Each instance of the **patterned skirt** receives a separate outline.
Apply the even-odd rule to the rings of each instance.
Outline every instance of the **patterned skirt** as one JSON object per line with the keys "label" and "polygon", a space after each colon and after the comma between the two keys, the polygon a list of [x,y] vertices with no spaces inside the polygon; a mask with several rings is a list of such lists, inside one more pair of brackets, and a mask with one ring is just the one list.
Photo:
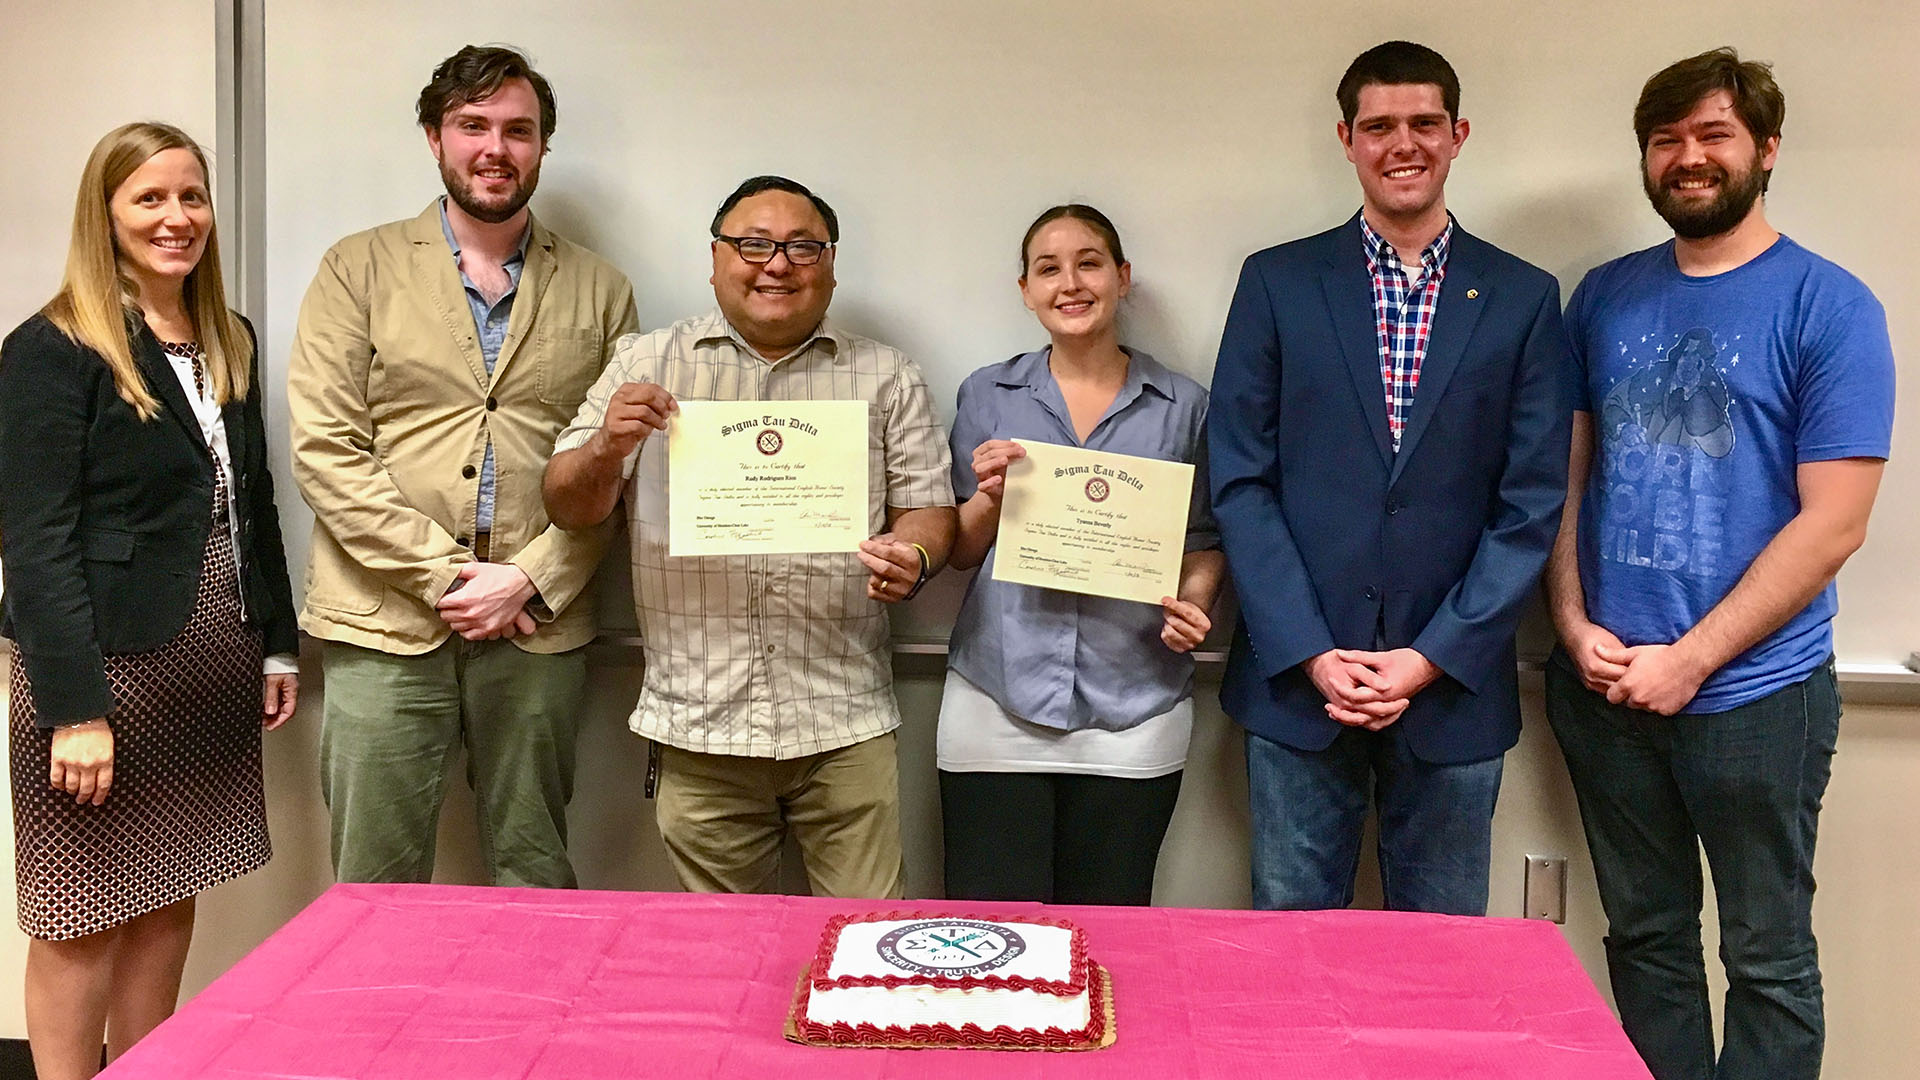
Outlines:
{"label": "patterned skirt", "polygon": [[227,522],[225,485],[217,467],[215,511],[190,621],[174,639],[156,651],[105,657],[105,668],[116,705],[110,720],[114,736],[113,784],[103,806],[81,805],[49,784],[51,732],[36,728],[32,688],[16,647],[10,673],[10,749],[20,926],[31,937],[59,941],[105,930],[256,869],[270,859],[262,781],[262,648],[259,632],[245,623]]}

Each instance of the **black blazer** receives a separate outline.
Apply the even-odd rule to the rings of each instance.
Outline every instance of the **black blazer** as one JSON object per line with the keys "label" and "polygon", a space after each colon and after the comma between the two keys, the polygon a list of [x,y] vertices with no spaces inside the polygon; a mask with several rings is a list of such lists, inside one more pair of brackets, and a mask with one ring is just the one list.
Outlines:
{"label": "black blazer", "polygon": [[[118,394],[109,368],[98,354],[71,341],[43,315],[35,315],[0,343],[0,566],[4,566],[4,634],[13,638],[32,685],[39,726],[50,727],[110,714],[115,704],[104,670],[103,654],[149,652],[169,642],[184,628],[192,612],[212,516],[215,461],[180,385],[153,334],[142,325],[133,345],[145,382],[161,403],[160,413],[145,423]],[[262,630],[266,653],[297,651],[295,615],[267,458],[256,350],[251,391],[245,401],[227,404],[222,413],[238,487],[233,493],[248,619]]]}

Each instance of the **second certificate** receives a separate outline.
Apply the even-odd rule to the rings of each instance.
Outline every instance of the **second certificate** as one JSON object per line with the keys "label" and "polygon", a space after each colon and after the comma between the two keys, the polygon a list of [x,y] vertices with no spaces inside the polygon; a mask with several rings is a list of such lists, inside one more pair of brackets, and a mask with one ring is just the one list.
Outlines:
{"label": "second certificate", "polygon": [[682,401],[669,429],[668,493],[669,555],[678,556],[852,552],[868,534],[868,404],[864,401],[770,401],[716,402]]}
{"label": "second certificate", "polygon": [[1193,465],[1020,440],[1027,455],[1008,467],[994,559],[994,579],[1158,605],[1162,597],[1177,594],[1194,473]]}

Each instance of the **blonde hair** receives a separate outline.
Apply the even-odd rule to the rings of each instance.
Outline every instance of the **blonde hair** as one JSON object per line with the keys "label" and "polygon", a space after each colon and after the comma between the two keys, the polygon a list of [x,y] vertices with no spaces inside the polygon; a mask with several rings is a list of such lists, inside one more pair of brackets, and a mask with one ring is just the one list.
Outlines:
{"label": "blonde hair", "polygon": [[[204,151],[179,128],[156,122],[137,122],[113,129],[96,144],[84,169],[76,199],[71,241],[61,288],[41,312],[71,340],[98,353],[107,362],[119,394],[144,421],[157,416],[160,404],[143,378],[134,353],[133,340],[145,325],[135,283],[120,264],[111,207],[112,197],[129,176],[158,152],[185,148],[197,158],[204,177],[210,176]],[[222,405],[249,393],[252,348],[246,328],[226,306],[216,229],[211,227],[201,257],[184,282],[183,302],[202,352],[214,400]]]}

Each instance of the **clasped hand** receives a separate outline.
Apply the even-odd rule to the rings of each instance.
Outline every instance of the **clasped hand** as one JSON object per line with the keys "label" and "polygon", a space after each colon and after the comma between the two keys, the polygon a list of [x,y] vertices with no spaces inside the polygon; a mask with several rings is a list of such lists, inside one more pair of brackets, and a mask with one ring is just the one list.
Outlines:
{"label": "clasped hand", "polygon": [[1593,692],[1605,695],[1610,703],[1661,715],[1674,715],[1690,703],[1712,669],[1702,670],[1680,644],[1648,644],[1626,647],[1614,633],[1590,622],[1562,633],[1564,645],[1584,685]]}
{"label": "clasped hand", "polygon": [[1381,730],[1400,719],[1413,696],[1437,679],[1441,670],[1415,649],[1403,648],[1383,651],[1333,649],[1313,657],[1305,664],[1309,677],[1327,701],[1326,712],[1340,723],[1373,731]]}
{"label": "clasped hand", "polygon": [[536,590],[525,572],[511,563],[466,562],[459,567],[457,579],[436,604],[436,610],[454,631],[471,641],[507,638],[533,633],[537,624],[524,607]]}

